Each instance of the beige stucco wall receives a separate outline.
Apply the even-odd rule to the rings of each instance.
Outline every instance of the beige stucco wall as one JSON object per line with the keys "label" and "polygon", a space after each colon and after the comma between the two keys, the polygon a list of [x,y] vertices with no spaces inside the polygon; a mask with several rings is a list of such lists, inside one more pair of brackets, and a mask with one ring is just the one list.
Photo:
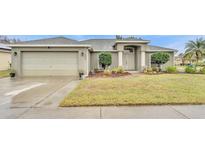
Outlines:
{"label": "beige stucco wall", "polygon": [[11,53],[7,52],[4,52],[0,51],[0,70],[8,70],[10,67],[9,63],[11,63]]}
{"label": "beige stucco wall", "polygon": [[[96,68],[100,69],[101,67],[99,64],[99,56],[100,52],[92,51],[94,52],[89,52],[87,47],[49,47],[51,48],[45,47],[12,47],[12,68],[16,70],[16,75],[18,76],[22,76],[22,54],[23,52],[36,51],[59,52],[57,51],[66,52],[77,52],[78,54],[78,67],[79,71],[83,71],[85,75],[89,75],[88,74],[90,70],[94,70]],[[135,64],[136,70],[142,71],[141,70],[143,69],[144,65],[146,66],[150,66],[150,64],[151,52],[145,52],[147,46],[143,45],[139,45],[135,54]],[[112,63],[111,68],[119,66],[119,57],[118,52],[114,51],[106,51],[111,53],[112,55]],[[170,56],[170,58],[169,62],[168,62],[162,66],[162,69],[165,69],[167,66],[174,65],[174,54],[173,52],[169,52]],[[6,69],[8,69],[9,54],[7,53],[3,53],[5,57],[4,60],[4,63],[7,64]],[[124,46],[123,44],[119,44],[118,49],[119,50],[123,52],[124,50]],[[18,56],[14,56],[14,52],[16,52]],[[0,52],[0,58],[3,57]],[[142,54],[143,51],[146,54]],[[1,62],[3,62],[3,59],[2,61],[0,61]],[[123,55],[122,58],[124,58]]]}
{"label": "beige stucco wall", "polygon": [[[101,66],[99,64],[99,58],[100,52],[91,52],[90,55],[91,53],[90,59],[91,57],[90,62],[90,69],[93,70],[96,68],[99,69],[101,69]],[[118,52],[110,52],[112,55],[112,63],[110,67],[113,68],[113,67],[117,67],[118,65]]]}
{"label": "beige stucco wall", "polygon": [[[173,66],[174,64],[174,52],[167,52],[170,56],[170,60],[165,64],[162,65],[162,70],[165,70],[167,66]],[[146,52],[146,57],[145,62],[147,67],[151,67],[151,54],[152,56],[153,52]]]}
{"label": "beige stucco wall", "polygon": [[[78,52],[78,67],[79,71],[83,71],[85,75],[88,75],[89,71],[89,62],[88,64],[89,58],[89,53],[88,48],[82,47],[49,47],[51,48],[45,47],[12,47],[12,67],[15,71],[16,69],[16,75],[18,76],[22,76],[22,53],[25,52],[33,51],[37,51],[42,52],[40,51],[55,52],[61,51],[64,52]],[[14,52],[18,53],[17,54],[17,56],[14,56]]]}

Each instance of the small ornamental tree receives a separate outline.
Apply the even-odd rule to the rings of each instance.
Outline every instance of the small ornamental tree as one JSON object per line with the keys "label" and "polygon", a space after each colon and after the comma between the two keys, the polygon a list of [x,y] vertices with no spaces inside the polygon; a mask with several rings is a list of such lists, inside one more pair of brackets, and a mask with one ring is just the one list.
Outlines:
{"label": "small ornamental tree", "polygon": [[161,72],[161,65],[167,63],[169,61],[170,57],[168,53],[161,52],[157,52],[157,53],[152,54],[151,59],[151,63],[153,64],[157,64]]}
{"label": "small ornamental tree", "polygon": [[104,69],[112,64],[112,55],[109,53],[104,52],[100,54],[99,57],[99,62],[103,69]]}

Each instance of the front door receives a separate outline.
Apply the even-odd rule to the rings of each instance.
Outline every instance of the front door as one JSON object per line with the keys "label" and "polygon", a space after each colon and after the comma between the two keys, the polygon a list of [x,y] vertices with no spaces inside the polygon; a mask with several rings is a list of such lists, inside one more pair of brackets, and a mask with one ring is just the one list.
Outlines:
{"label": "front door", "polygon": [[135,52],[132,50],[128,51],[125,51],[123,57],[124,61],[123,59],[123,65],[125,70],[135,70]]}

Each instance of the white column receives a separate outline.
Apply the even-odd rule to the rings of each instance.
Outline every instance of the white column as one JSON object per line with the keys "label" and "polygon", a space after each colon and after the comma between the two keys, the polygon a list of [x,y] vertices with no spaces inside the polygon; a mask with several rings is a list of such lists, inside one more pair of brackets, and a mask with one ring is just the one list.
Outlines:
{"label": "white column", "polygon": [[148,58],[149,66],[150,68],[151,66],[151,58],[152,54],[149,54],[149,60]]}
{"label": "white column", "polygon": [[143,69],[144,69],[146,65],[145,64],[145,51],[141,51],[141,71],[143,71]]}
{"label": "white column", "polygon": [[87,49],[86,53],[86,57],[87,65],[87,69],[86,76],[90,75],[89,74],[90,69],[89,71],[89,63],[90,65],[89,61],[90,61],[89,55],[90,57],[89,52]]}
{"label": "white column", "polygon": [[122,51],[119,51],[118,54],[118,66],[123,66],[123,55]]}

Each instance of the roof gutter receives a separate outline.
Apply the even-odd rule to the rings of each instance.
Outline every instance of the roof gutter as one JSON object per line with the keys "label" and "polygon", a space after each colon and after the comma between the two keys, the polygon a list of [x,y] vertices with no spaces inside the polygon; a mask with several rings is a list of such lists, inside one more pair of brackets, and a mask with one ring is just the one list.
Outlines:
{"label": "roof gutter", "polygon": [[146,50],[146,52],[157,52],[158,51],[158,52],[162,51],[163,53],[163,51],[170,52],[178,52],[178,50],[150,50]]}

